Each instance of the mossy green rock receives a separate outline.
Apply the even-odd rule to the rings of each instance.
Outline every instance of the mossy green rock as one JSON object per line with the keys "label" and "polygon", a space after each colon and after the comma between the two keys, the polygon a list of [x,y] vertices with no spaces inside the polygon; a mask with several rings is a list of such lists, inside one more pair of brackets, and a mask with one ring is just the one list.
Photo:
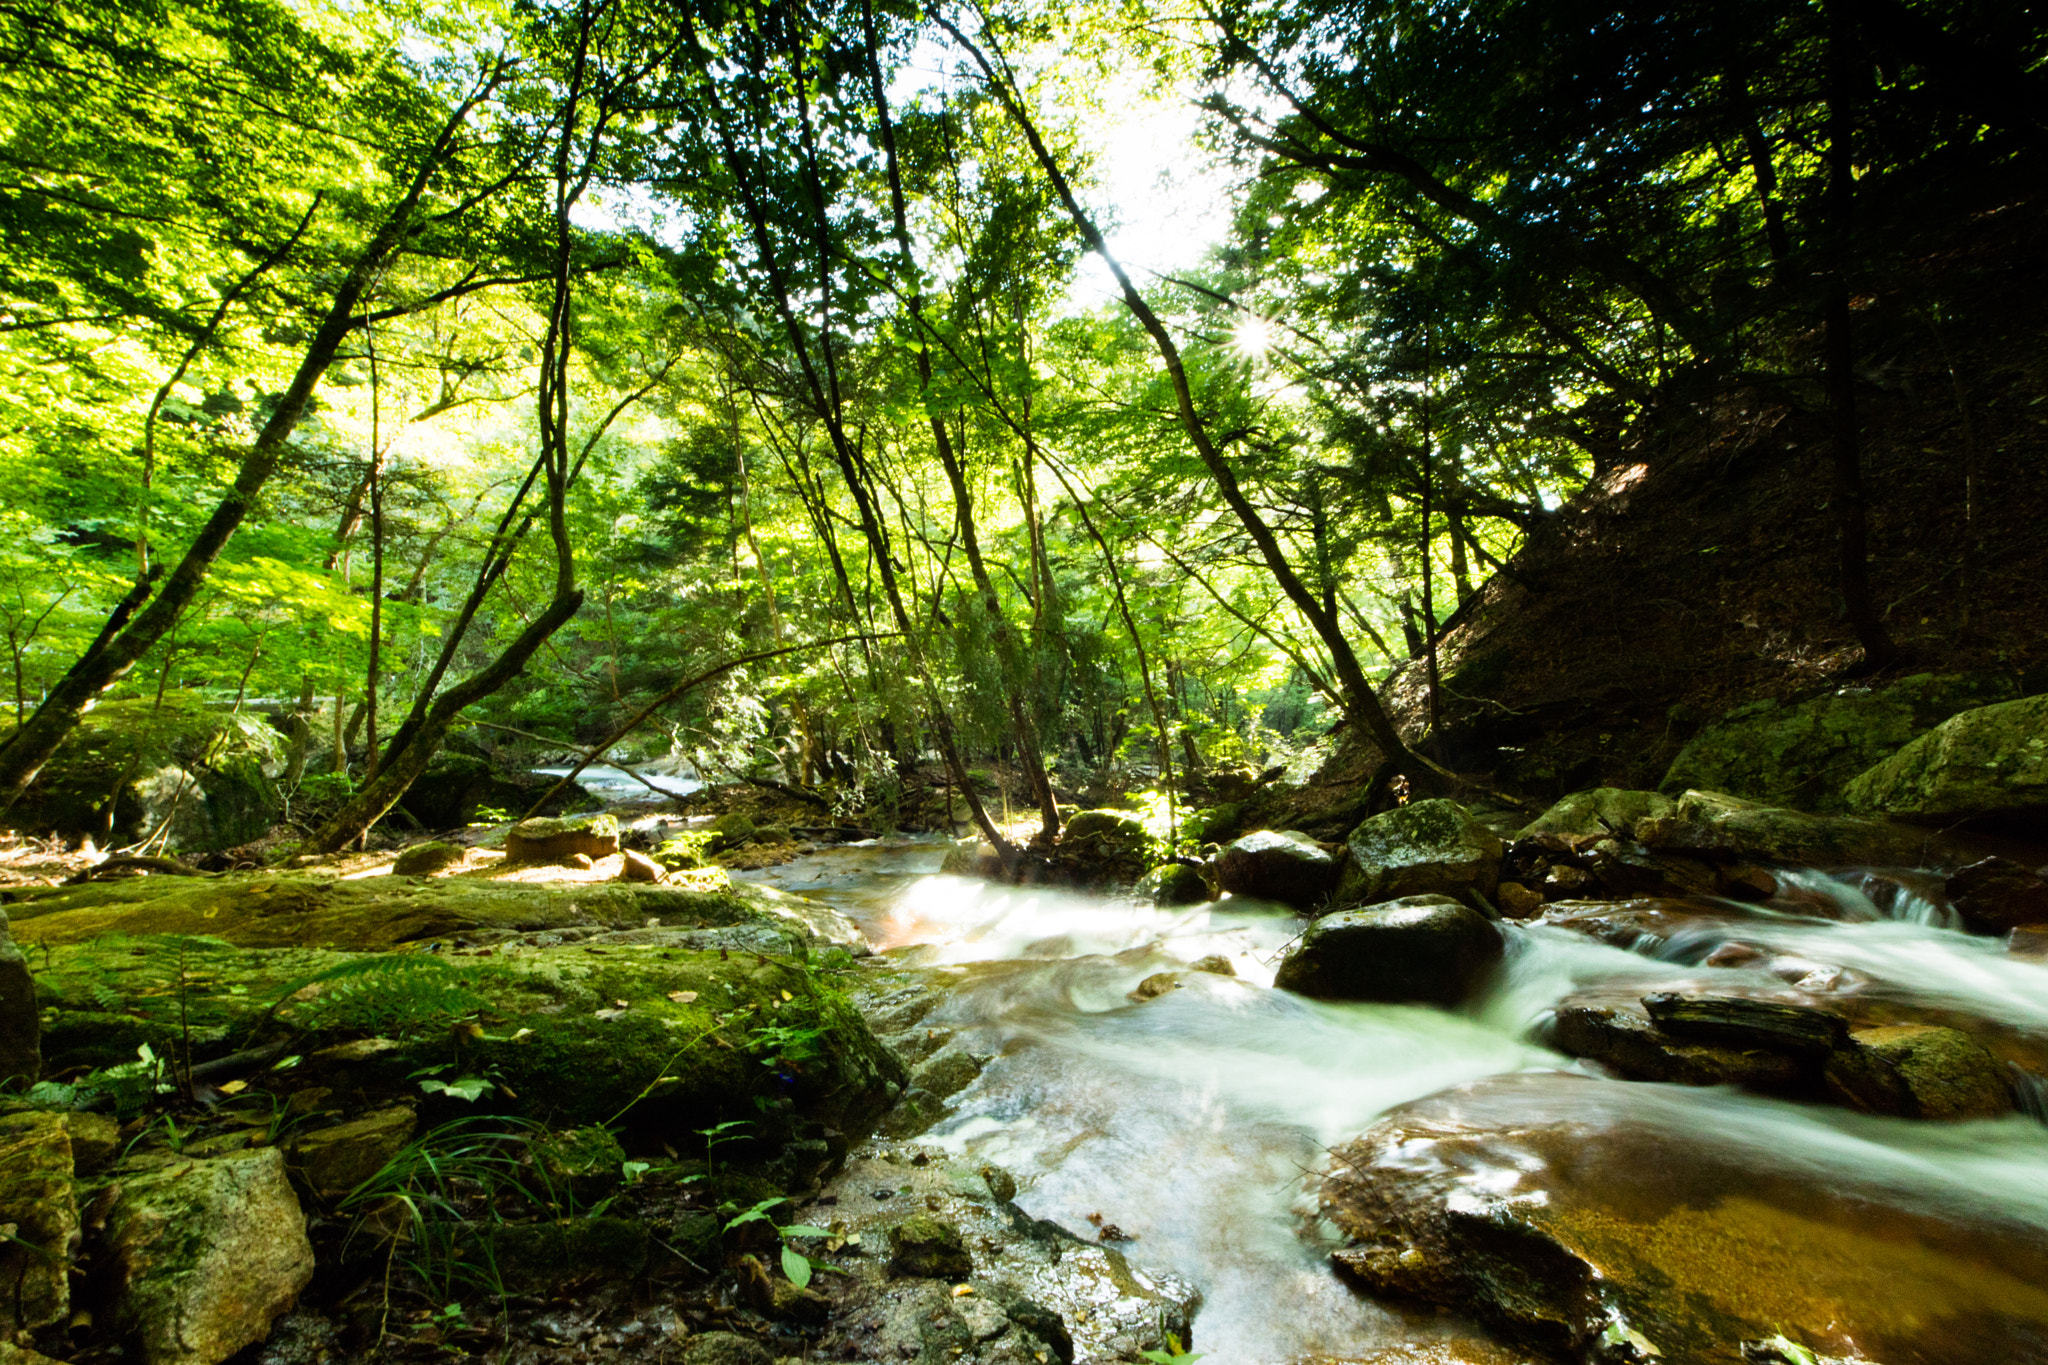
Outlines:
{"label": "mossy green rock", "polygon": [[70,1313],[69,1268],[79,1243],[80,1217],[72,1183],[74,1168],[72,1145],[64,1118],[56,1113],[27,1112],[0,1117],[0,1223],[11,1230],[0,1244],[0,1342],[13,1342],[16,1333],[36,1330],[64,1321]]}
{"label": "mossy green rock", "polygon": [[893,1275],[960,1280],[973,1275],[973,1264],[958,1226],[921,1213],[887,1229],[887,1238],[890,1251],[888,1267]]}
{"label": "mossy green rock", "polygon": [[616,1137],[603,1126],[589,1125],[542,1135],[531,1144],[531,1154],[549,1189],[572,1194],[577,1200],[588,1204],[622,1183],[625,1154]]}
{"label": "mossy green rock", "polygon": [[716,1331],[697,1334],[690,1338],[683,1351],[683,1365],[774,1365],[774,1356],[757,1341],[731,1332]]}
{"label": "mossy green rock", "polygon": [[1948,846],[1934,833],[1907,825],[1847,816],[1819,816],[1743,800],[1719,792],[1689,791],[1680,798],[1676,820],[1699,827],[1721,839],[1745,858],[1794,866],[1837,867],[1848,865],[1924,866],[1944,861]]}
{"label": "mossy green rock", "polygon": [[1858,811],[1915,821],[1942,822],[1994,816],[2023,817],[2037,825],[2048,813],[2048,693],[1962,712],[1855,777],[1847,786],[1847,802]]}
{"label": "mossy green rock", "polygon": [[1638,820],[1669,817],[1675,815],[1678,805],[1673,798],[1657,792],[1616,788],[1599,788],[1573,793],[1559,800],[1519,831],[1517,837],[1526,838],[1544,834],[1632,838]]}
{"label": "mossy green rock", "polygon": [[446,842],[433,841],[409,847],[402,851],[394,862],[392,870],[396,876],[428,876],[461,863],[466,856],[466,850],[461,846]]}
{"label": "mossy green rock", "polygon": [[1133,894],[1137,899],[1165,907],[1176,907],[1203,903],[1211,898],[1210,888],[1198,870],[1185,864],[1173,863],[1154,868],[1140,880]]}
{"label": "mossy green rock", "polygon": [[1343,905],[1367,904],[1409,896],[1445,895],[1460,899],[1494,895],[1504,846],[1500,838],[1456,803],[1442,798],[1415,802],[1364,820],[1347,838],[1350,860],[1339,882],[1333,903]]}
{"label": "mossy green rock", "polygon": [[507,835],[505,851],[507,859],[514,862],[560,862],[574,854],[583,854],[593,859],[610,856],[618,851],[618,822],[612,815],[600,815],[554,818],[539,817],[519,822]]}
{"label": "mossy green rock", "polygon": [[1880,689],[1853,688],[1792,705],[1763,700],[1738,708],[1697,734],[1676,757],[1658,787],[1671,795],[1695,788],[1720,791],[1769,804],[1823,812],[1842,811],[1850,806],[1845,789],[1852,778],[1959,712],[2012,697],[2017,687],[2005,676],[1917,674]]}
{"label": "mossy green rock", "polygon": [[412,1109],[394,1105],[342,1123],[308,1131],[289,1143],[289,1165],[313,1192],[325,1198],[337,1198],[374,1177],[411,1140],[418,1122]]}
{"label": "mossy green rock", "polygon": [[1845,1046],[1829,1057],[1824,1075],[1834,1096],[1867,1111],[1930,1119],[1993,1118],[2012,1111],[2012,1102],[2002,1065],[1974,1039],[1957,1029],[1919,1024],[1900,1024],[1854,1031]]}
{"label": "mossy green rock", "polygon": [[644,1269],[650,1244],[649,1228],[634,1220],[593,1216],[543,1223],[497,1224],[486,1232],[492,1260],[509,1286],[530,1291],[546,1291],[589,1279],[632,1280]]}
{"label": "mossy green rock", "polygon": [[1214,861],[1219,888],[1235,896],[1274,901],[1305,911],[1325,901],[1337,884],[1342,868],[1338,860],[1307,835],[1294,831],[1260,830],[1240,837],[1221,850]]}

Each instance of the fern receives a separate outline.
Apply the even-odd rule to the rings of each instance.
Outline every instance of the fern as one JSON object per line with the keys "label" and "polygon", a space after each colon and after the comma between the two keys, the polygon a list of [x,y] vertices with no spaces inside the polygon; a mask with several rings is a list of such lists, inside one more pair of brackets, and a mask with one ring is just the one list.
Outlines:
{"label": "fern", "polygon": [[269,1012],[307,1031],[339,1030],[402,1035],[436,1029],[485,1007],[486,1000],[474,987],[466,971],[426,952],[376,955],[349,960],[292,984]]}

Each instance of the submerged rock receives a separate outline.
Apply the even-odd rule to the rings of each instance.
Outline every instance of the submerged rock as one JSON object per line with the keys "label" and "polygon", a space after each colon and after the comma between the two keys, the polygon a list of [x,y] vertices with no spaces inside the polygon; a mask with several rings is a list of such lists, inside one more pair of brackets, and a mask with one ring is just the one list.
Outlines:
{"label": "submerged rock", "polygon": [[1334,1154],[1320,1190],[1321,1209],[1348,1241],[1332,1261],[1362,1288],[1472,1314],[1531,1348],[1576,1358],[1660,1360],[1738,1365],[1775,1338],[1820,1355],[1952,1365],[2037,1358],[2048,1317],[2048,1250],[2027,1214],[2010,1210],[2009,1192],[1944,1178],[1904,1153],[1872,1168],[1843,1162],[1841,1133],[1791,1116],[1776,1120],[1706,1094],[1539,1072],[1478,1082],[1402,1107]]}
{"label": "submerged rock", "polygon": [[1334,899],[1336,904],[1366,904],[1419,895],[1490,898],[1496,890],[1504,847],[1500,838],[1453,801],[1439,799],[1416,802],[1365,820],[1348,837],[1350,863],[1344,870]]}
{"label": "submerged rock", "polygon": [[204,1161],[178,1160],[151,1171],[124,1176],[107,1223],[102,1256],[116,1328],[133,1341],[147,1365],[213,1365],[267,1335],[272,1321],[291,1306],[314,1272],[304,1216],[287,1180],[281,1151],[261,1148]]}
{"label": "submerged rock", "polygon": [[1961,712],[1857,776],[1847,785],[1846,798],[1853,809],[1915,821],[1946,822],[1997,816],[2025,816],[2037,820],[2048,813],[2048,693]]}
{"label": "submerged rock", "polygon": [[70,1316],[70,1264],[80,1245],[80,1214],[72,1183],[74,1168],[72,1145],[63,1115],[30,1112],[0,1117],[0,1225],[9,1231],[0,1241],[0,1342],[65,1321]]}
{"label": "submerged rock", "polygon": [[572,854],[583,854],[593,859],[607,857],[618,852],[619,827],[615,816],[601,815],[556,818],[538,817],[516,824],[507,836],[505,851],[508,862],[559,863]]}
{"label": "submerged rock", "polygon": [[22,952],[11,937],[7,913],[0,911],[0,1087],[26,1087],[41,1076],[41,1023],[34,979]]}
{"label": "submerged rock", "polygon": [[1237,839],[1219,852],[1215,863],[1219,888],[1233,895],[1277,902],[1305,911],[1322,903],[1336,886],[1340,871],[1339,861],[1308,836],[1294,831],[1261,830]]}
{"label": "submerged rock", "polygon": [[1457,1004],[1474,993],[1503,953],[1499,931],[1472,910],[1442,895],[1419,895],[1365,908],[1337,912],[1315,920],[1280,966],[1274,986],[1322,999]]}

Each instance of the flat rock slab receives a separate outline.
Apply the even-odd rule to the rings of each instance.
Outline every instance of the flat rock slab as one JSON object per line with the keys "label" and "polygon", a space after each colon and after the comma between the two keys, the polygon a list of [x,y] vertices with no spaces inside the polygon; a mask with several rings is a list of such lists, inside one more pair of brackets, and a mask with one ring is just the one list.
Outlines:
{"label": "flat rock slab", "polygon": [[1402,1107],[1334,1154],[1319,1195],[1322,1209],[1348,1240],[1332,1257],[1342,1273],[1367,1290],[1471,1313],[1531,1348],[1567,1357],[1615,1359],[1614,1346],[1632,1345],[1635,1359],[1737,1365],[1778,1335],[1820,1356],[1944,1365],[2037,1359],[2048,1327],[2048,1237],[2033,1188],[1991,1188],[1929,1130],[1748,1101],[1719,1093],[1620,1084],[1561,1073],[1531,1073],[1482,1081]]}

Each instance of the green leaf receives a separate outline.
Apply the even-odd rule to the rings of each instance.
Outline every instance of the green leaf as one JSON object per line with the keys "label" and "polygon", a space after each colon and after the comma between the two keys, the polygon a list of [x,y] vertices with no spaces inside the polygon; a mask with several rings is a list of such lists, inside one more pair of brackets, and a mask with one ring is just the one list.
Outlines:
{"label": "green leaf", "polygon": [[807,1287],[812,1277],[812,1268],[808,1259],[785,1243],[781,1252],[782,1267],[788,1279],[800,1289]]}

